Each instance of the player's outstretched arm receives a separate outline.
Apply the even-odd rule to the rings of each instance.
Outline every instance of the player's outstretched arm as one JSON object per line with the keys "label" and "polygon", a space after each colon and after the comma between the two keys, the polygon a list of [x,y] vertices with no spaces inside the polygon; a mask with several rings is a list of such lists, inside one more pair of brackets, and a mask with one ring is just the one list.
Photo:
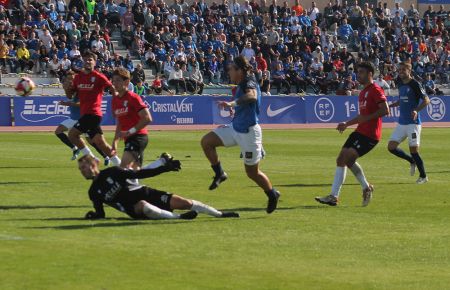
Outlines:
{"label": "player's outstretched arm", "polygon": [[175,171],[180,171],[181,169],[181,161],[177,160],[170,159],[166,161],[165,165],[156,168],[148,169],[143,169],[136,171],[127,170],[123,170],[124,177],[127,179],[141,179],[153,177],[161,174],[166,172]]}

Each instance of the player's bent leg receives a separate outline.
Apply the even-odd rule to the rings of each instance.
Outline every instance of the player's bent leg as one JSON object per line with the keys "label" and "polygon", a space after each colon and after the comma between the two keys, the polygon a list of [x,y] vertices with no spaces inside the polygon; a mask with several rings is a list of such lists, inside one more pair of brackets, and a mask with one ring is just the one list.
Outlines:
{"label": "player's bent leg", "polygon": [[411,164],[411,168],[415,168],[414,163],[415,163],[414,159],[400,148],[398,148],[399,144],[399,142],[391,140],[388,144],[388,151],[392,154],[398,157],[407,161]]}
{"label": "player's bent leg", "polygon": [[67,127],[61,124],[55,129],[55,134],[61,141],[63,143],[70,148],[71,148],[73,154],[71,160],[75,160],[77,157],[79,153],[79,151],[77,147],[71,142],[69,138],[65,133],[68,129]]}
{"label": "player's bent leg", "polygon": [[93,155],[89,148],[85,145],[85,143],[81,137],[82,132],[76,128],[74,127],[69,130],[68,137],[71,143],[73,143],[80,151],[83,155]]}
{"label": "player's bent leg", "polygon": [[107,143],[102,133],[98,133],[90,139],[97,145],[99,149],[107,155],[110,159],[111,163],[115,166],[119,166],[121,162],[120,158],[116,155],[116,152],[112,150],[111,146]]}
{"label": "player's bent leg", "polygon": [[224,146],[224,144],[222,140],[217,134],[213,132],[209,132],[204,136],[201,141],[201,145],[205,155],[209,161],[213,170],[215,174],[213,181],[210,186],[208,190],[213,190],[217,188],[219,184],[225,181],[228,177],[224,171],[219,160],[216,148]]}
{"label": "player's bent leg", "polygon": [[124,151],[124,152],[121,159],[120,167],[125,168],[136,169],[136,167],[139,167],[139,162],[140,161],[136,160],[135,154],[133,154],[133,152],[128,151]]}
{"label": "player's bent leg", "polygon": [[87,135],[87,133],[85,137],[87,141],[104,159],[104,165],[107,166],[109,165],[110,160],[108,156],[102,151],[100,149]]}
{"label": "player's bent leg", "polygon": [[245,169],[248,177],[251,179],[263,189],[268,198],[268,204],[266,210],[267,213],[272,213],[277,207],[278,201],[280,197],[281,193],[274,188],[273,187],[269,179],[259,168],[259,163],[252,165],[245,164]]}

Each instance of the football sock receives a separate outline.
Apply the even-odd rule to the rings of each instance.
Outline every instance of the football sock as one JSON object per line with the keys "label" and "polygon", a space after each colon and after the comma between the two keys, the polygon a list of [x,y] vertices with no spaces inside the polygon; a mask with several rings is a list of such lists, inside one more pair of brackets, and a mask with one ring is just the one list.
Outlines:
{"label": "football sock", "polygon": [[94,156],[90,149],[86,146],[87,147],[83,147],[85,148],[80,149],[80,153],[81,152],[83,156],[88,155]]}
{"label": "football sock", "polygon": [[121,162],[120,158],[116,155],[115,155],[111,157],[110,156],[110,161],[113,166],[119,166]]}
{"label": "football sock", "polygon": [[64,133],[60,133],[55,135],[66,145],[73,150],[76,150],[76,146],[69,140],[68,136]]}
{"label": "football sock", "polygon": [[156,160],[151,163],[146,165],[141,168],[143,169],[154,169],[165,165],[165,160],[162,158],[160,158]]}
{"label": "football sock", "polygon": [[224,172],[221,166],[221,163],[220,162],[215,165],[213,165],[211,166],[214,171],[216,176],[221,176]]}
{"label": "football sock", "polygon": [[343,183],[344,183],[346,176],[346,167],[339,167],[339,165],[336,169],[334,179],[332,186],[332,190],[331,195],[336,196],[334,197],[339,197],[340,191]]}
{"label": "football sock", "polygon": [[219,211],[214,208],[204,204],[198,201],[194,200],[192,200],[193,205],[192,206],[191,210],[193,210],[199,213],[201,213],[216,217],[220,217],[222,216],[222,212]]}
{"label": "football sock", "polygon": [[361,166],[356,162],[355,162],[353,166],[350,169],[354,175],[361,185],[362,189],[367,189],[365,188],[369,187],[369,183],[368,183],[363,170]]}
{"label": "football sock", "polygon": [[397,148],[393,150],[389,150],[392,154],[398,157],[408,161],[408,162],[413,163],[416,161],[411,156],[407,154],[401,149],[397,147]]}
{"label": "football sock", "polygon": [[145,216],[151,219],[177,219],[181,216],[179,214],[170,212],[159,208],[148,203],[145,203],[144,207],[143,208],[143,212]]}
{"label": "football sock", "polygon": [[425,178],[426,176],[424,165],[423,161],[418,153],[413,153],[411,154],[416,164],[418,171],[419,169],[420,176],[421,178]]}
{"label": "football sock", "polygon": [[94,142],[93,144],[91,144],[94,149],[104,158],[105,158],[109,157],[99,148],[98,147]]}

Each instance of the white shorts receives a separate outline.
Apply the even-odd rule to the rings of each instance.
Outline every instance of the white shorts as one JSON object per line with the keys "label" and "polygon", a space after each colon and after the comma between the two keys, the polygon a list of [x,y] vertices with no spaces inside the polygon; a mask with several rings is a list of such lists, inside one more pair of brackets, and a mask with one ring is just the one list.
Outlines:
{"label": "white shorts", "polygon": [[217,128],[213,131],[222,141],[225,147],[232,147],[238,145],[240,146],[244,161],[245,164],[250,166],[255,165],[259,163],[262,157],[262,132],[261,128],[258,124],[249,128],[249,133],[239,133],[233,129],[232,125],[227,125],[221,126]]}
{"label": "white shorts", "polygon": [[404,125],[398,124],[391,136],[390,141],[393,141],[399,143],[403,142],[406,138],[408,138],[409,146],[412,147],[417,147],[420,145],[421,129],[421,125],[413,124]]}
{"label": "white shorts", "polygon": [[74,120],[69,118],[60,123],[60,125],[64,126],[65,127],[69,130],[77,123],[77,120]]}

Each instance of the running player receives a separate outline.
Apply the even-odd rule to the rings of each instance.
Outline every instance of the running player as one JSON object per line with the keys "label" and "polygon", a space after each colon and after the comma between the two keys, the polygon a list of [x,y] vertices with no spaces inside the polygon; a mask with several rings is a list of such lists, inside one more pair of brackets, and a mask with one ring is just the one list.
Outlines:
{"label": "running player", "polygon": [[[58,126],[55,130],[55,135],[67,146],[72,149],[72,160],[76,159],[79,153],[79,149],[74,145],[70,141],[68,137],[65,132],[71,129],[75,125],[77,121],[80,117],[80,106],[78,98],[75,93],[73,96],[66,96],[70,99],[67,101],[60,101],[59,104],[69,107],[70,117],[62,122]],[[109,157],[105,154],[87,137],[88,143],[95,148],[98,153],[104,158],[104,163],[106,167],[109,163]],[[72,80],[75,74],[73,71],[69,71],[65,77]]]}
{"label": "running player", "polygon": [[252,71],[252,67],[244,57],[238,56],[229,68],[230,78],[232,82],[238,85],[233,101],[229,102],[219,102],[219,106],[225,109],[235,109],[232,125],[222,126],[207,134],[202,138],[201,143],[204,152],[211,165],[215,175],[209,189],[212,190],[218,187],[221,182],[225,181],[228,177],[222,168],[219,159],[216,148],[221,146],[230,147],[239,145],[243,154],[244,158],[245,169],[248,177],[260,186],[265,192],[268,198],[267,213],[271,213],[276,209],[280,194],[272,185],[269,179],[259,168],[259,163],[262,157],[262,133],[261,128],[258,123],[258,119],[261,94],[259,86]]}
{"label": "running player", "polygon": [[[422,184],[428,182],[428,178],[426,174],[423,161],[419,154],[419,150],[421,134],[421,122],[420,111],[426,107],[430,101],[425,91],[419,82],[412,78],[411,74],[412,66],[410,62],[401,62],[399,69],[399,81],[398,85],[399,95],[399,100],[389,106],[392,107],[400,106],[400,114],[397,126],[392,135],[388,144],[388,149],[392,154],[409,162],[410,164],[410,174],[414,177],[416,166],[419,171],[420,175],[416,182],[418,184]],[[397,146],[408,137],[410,156]]]}
{"label": "running player", "polygon": [[[168,159],[163,166],[151,169],[144,169],[137,171],[133,171],[115,166],[100,171],[98,165],[98,161],[90,155],[85,155],[78,160],[79,168],[82,175],[87,179],[92,179],[93,181],[89,191],[89,196],[93,204],[95,211],[89,211],[84,218],[89,219],[100,219],[105,217],[104,203],[126,214],[135,219],[192,219],[197,216],[197,212],[220,218],[239,217],[239,213],[229,212],[222,212],[215,209],[198,201],[186,199],[179,196],[168,193],[130,182],[133,179],[139,179],[153,177],[165,172],[174,171],[178,171],[182,168],[179,160]],[[172,213],[172,211],[177,209],[182,210],[189,210],[191,211],[183,214]]]}
{"label": "running player", "polygon": [[382,128],[382,117],[389,114],[389,109],[383,89],[374,83],[373,80],[375,70],[373,64],[369,62],[363,62],[358,65],[357,75],[359,83],[365,88],[359,93],[359,115],[347,122],[338,123],[337,130],[341,133],[348,127],[357,124],[357,128],[349,137],[345,143],[337,159],[337,166],[332,187],[331,194],[327,196],[314,198],[320,203],[327,204],[331,206],[336,206],[339,201],[339,195],[343,184],[345,180],[347,167],[351,170],[361,185],[363,190],[363,198],[362,205],[367,206],[371,200],[374,188],[373,185],[369,184],[365,176],[362,167],[355,161],[359,158],[371,151],[377,144],[381,138]]}
{"label": "running player", "polygon": [[80,112],[81,116],[79,120],[69,132],[69,139],[73,144],[79,148],[80,152],[84,155],[93,155],[91,151],[85,144],[81,138],[81,134],[87,133],[89,137],[99,148],[103,152],[110,158],[113,165],[120,165],[120,160],[104,138],[100,125],[102,118],[101,104],[103,97],[103,91],[108,88],[112,95],[116,93],[111,83],[106,76],[94,70],[96,61],[96,56],[93,52],[86,51],[83,56],[84,67],[82,71],[75,76],[72,82],[68,80],[64,82],[64,89],[67,95],[71,95],[75,92],[79,98],[80,104]]}
{"label": "running player", "polygon": [[123,168],[128,168],[139,169],[142,165],[144,151],[148,143],[147,129],[146,127],[152,120],[149,110],[142,100],[140,96],[133,92],[128,90],[128,86],[130,82],[130,74],[128,70],[123,68],[119,68],[114,71],[112,78],[113,85],[118,94],[112,98],[112,109],[113,115],[116,119],[116,130],[114,139],[112,145],[112,149],[116,151],[119,139],[123,138],[125,141],[125,146],[120,165]]}

